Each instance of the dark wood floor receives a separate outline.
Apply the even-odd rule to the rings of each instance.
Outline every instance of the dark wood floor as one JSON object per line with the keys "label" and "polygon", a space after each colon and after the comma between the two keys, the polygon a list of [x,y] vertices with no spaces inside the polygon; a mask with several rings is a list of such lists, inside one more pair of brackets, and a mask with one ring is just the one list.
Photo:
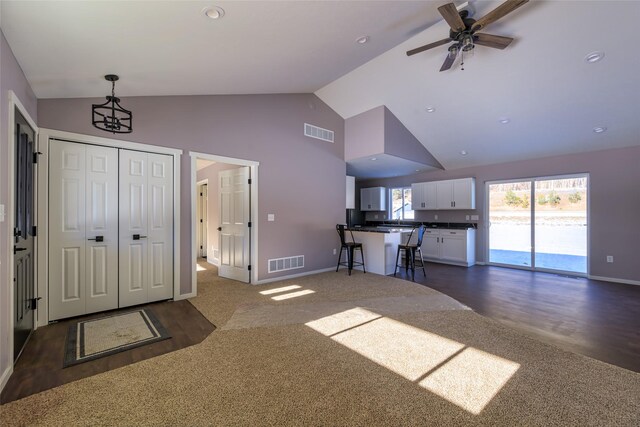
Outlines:
{"label": "dark wood floor", "polygon": [[[459,267],[426,262],[427,277],[423,276],[422,270],[416,270],[415,281],[447,294],[478,312],[539,339],[568,351],[581,354],[640,373],[640,286],[621,284],[543,273],[489,266]],[[398,276],[407,279],[404,269]]]}
{"label": "dark wood floor", "polygon": [[183,300],[149,304],[141,307],[150,308],[169,333],[172,338],[69,367],[63,369],[64,350],[68,328],[75,321],[101,317],[130,309],[117,310],[63,321],[38,328],[32,335],[16,365],[13,373],[0,396],[0,402],[5,403],[67,383],[193,345],[203,341],[215,328],[190,302]]}

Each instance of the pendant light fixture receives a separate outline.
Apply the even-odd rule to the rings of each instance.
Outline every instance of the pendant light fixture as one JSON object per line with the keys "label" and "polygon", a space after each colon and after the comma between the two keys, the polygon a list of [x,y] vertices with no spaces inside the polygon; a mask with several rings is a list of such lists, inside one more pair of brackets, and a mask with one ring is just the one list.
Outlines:
{"label": "pendant light fixture", "polygon": [[92,104],[92,122],[94,127],[112,133],[132,133],[132,112],[124,108],[119,104],[120,99],[115,96],[115,82],[120,78],[116,75],[112,74],[105,75],[106,80],[112,83],[112,92],[111,96],[106,96],[107,101],[103,104]]}

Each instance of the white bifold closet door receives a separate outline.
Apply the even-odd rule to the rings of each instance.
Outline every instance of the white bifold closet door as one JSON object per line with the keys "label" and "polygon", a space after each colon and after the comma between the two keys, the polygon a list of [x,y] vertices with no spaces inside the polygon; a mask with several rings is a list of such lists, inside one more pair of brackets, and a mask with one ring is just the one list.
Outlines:
{"label": "white bifold closet door", "polygon": [[52,140],[50,144],[49,211],[49,320],[53,320],[117,308],[118,301],[118,151],[114,148],[88,145]]}
{"label": "white bifold closet door", "polygon": [[119,273],[119,306],[123,307],[173,298],[173,208],[173,157],[169,156],[128,150],[120,150],[119,233],[120,242],[119,255],[120,264]]}

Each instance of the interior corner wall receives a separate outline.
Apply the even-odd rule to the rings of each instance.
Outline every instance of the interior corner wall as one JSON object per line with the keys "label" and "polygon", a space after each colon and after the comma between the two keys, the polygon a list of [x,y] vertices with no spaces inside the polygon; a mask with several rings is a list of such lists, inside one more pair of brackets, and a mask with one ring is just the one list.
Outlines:
{"label": "interior corner wall", "polygon": [[13,214],[13,203],[9,200],[8,151],[9,143],[8,126],[9,110],[8,112],[9,91],[13,91],[26,109],[33,120],[37,121],[37,99],[5,38],[0,30],[0,203],[5,206],[6,214],[5,221],[0,223],[0,344],[0,376],[4,373],[9,365],[11,358],[8,352],[10,335],[14,332],[10,330],[10,287],[13,282],[9,275],[9,254],[7,250],[7,243],[11,237],[12,232],[8,228],[8,217]]}
{"label": "interior corner wall", "polygon": [[[344,222],[346,189],[344,151],[344,120],[314,94],[276,94],[270,95],[163,96],[153,97],[121,97],[121,104],[133,112],[133,133],[115,135],[93,128],[90,119],[91,104],[104,101],[98,98],[68,99],[42,99],[38,101],[39,127],[186,150],[182,156],[180,184],[181,196],[181,259],[180,284],[181,294],[191,293],[192,260],[191,223],[191,161],[188,151],[192,151],[259,162],[258,191],[258,280],[274,278],[290,274],[324,269],[334,266],[338,258],[331,252],[336,246],[335,223]],[[306,265],[303,269],[268,274],[267,259],[305,254]],[[335,144],[303,136],[304,122],[335,131]],[[275,222],[267,222],[267,213],[275,214]]]}
{"label": "interior corner wall", "polygon": [[223,163],[216,163],[197,171],[197,182],[208,179],[207,192],[207,252],[207,260],[212,262],[215,258],[214,253],[219,250],[219,232],[217,228],[219,225],[218,172],[225,170],[236,169],[241,166]]}
{"label": "interior corner wall", "polygon": [[[638,249],[640,245],[640,229],[638,225],[638,213],[640,209],[640,146],[598,151],[451,170],[435,171],[395,178],[358,181],[358,187],[383,186],[387,187],[408,186],[412,183],[471,177],[476,177],[476,209],[453,211],[416,211],[416,220],[427,222],[466,222],[466,215],[479,215],[476,245],[476,256],[478,261],[485,262],[486,231],[485,204],[485,182],[490,181],[585,173],[589,173],[589,240],[590,256],[589,261],[590,275],[623,280],[640,281]],[[615,263],[606,263],[606,255],[614,256]],[[439,220],[433,219],[436,213]]]}

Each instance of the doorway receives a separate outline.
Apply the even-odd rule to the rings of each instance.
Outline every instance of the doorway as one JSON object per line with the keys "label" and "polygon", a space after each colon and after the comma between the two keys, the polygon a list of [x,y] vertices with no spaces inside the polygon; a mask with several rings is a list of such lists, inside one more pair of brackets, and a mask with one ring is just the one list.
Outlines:
{"label": "doorway", "polygon": [[[197,283],[197,272],[205,269],[197,262],[204,262],[215,265],[218,276],[249,283],[256,280],[255,262],[257,251],[257,178],[258,162],[199,153],[191,153],[192,161],[192,258],[193,262],[192,287],[195,296]],[[206,259],[201,258],[206,253]],[[202,190],[206,186],[206,193]]]}
{"label": "doorway", "polygon": [[488,214],[488,259],[490,264],[544,271],[564,272],[575,275],[586,276],[588,272],[588,174],[566,176],[542,177],[523,180],[488,182],[486,187]]}

